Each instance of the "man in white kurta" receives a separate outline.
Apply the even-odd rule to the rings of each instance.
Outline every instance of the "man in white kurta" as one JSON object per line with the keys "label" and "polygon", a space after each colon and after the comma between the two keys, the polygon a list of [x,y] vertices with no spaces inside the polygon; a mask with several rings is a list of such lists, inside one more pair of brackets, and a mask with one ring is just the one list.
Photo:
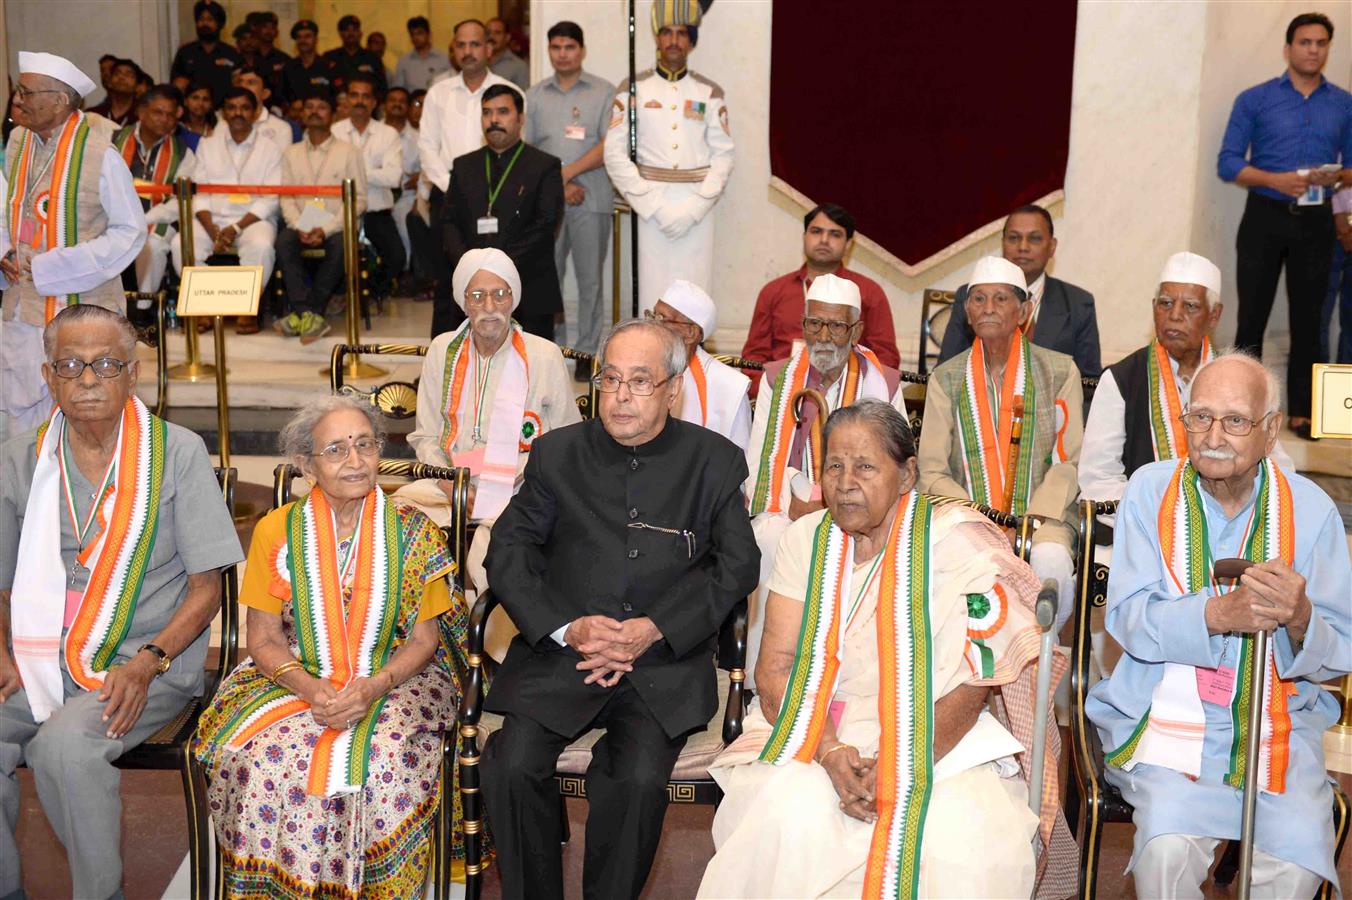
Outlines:
{"label": "man in white kurta", "polygon": [[[95,83],[69,61],[48,53],[19,53],[19,87],[15,95],[16,112],[25,122],[13,130],[6,146],[5,208],[0,216],[0,287],[4,287],[0,332],[0,441],[38,426],[50,413],[53,401],[41,374],[44,326],[63,306],[90,302],[122,313],[126,307],[119,275],[136,258],[147,238],[146,220],[128,168],[110,141],[110,133],[77,109],[80,99],[96,89]],[[59,212],[74,208],[74,222]],[[64,146],[72,147],[69,156],[57,152]]]}
{"label": "man in white kurta", "polygon": [[[1101,734],[1107,777],[1134,808],[1135,840],[1131,862],[1138,897],[1198,897],[1219,842],[1239,837],[1242,800],[1242,749],[1235,753],[1234,709],[1247,716],[1234,692],[1244,683],[1240,652],[1253,652],[1246,636],[1261,628],[1272,632],[1255,835],[1253,897],[1310,897],[1323,879],[1338,883],[1333,854],[1332,797],[1325,765],[1322,735],[1338,716],[1338,704],[1321,684],[1352,670],[1352,568],[1342,522],[1332,501],[1313,482],[1271,464],[1270,452],[1281,425],[1280,388],[1255,360],[1234,355],[1220,357],[1197,371],[1188,408],[1187,459],[1148,463],[1131,476],[1119,508],[1105,619],[1108,631],[1127,651],[1108,678],[1093,687],[1085,709]],[[1235,556],[1257,560],[1234,587],[1211,581],[1211,561]]]}
{"label": "man in white kurta", "polygon": [[[519,486],[531,445],[541,433],[581,421],[569,375],[560,349],[552,342],[525,332],[509,316],[520,300],[521,282],[515,266],[503,251],[487,248],[466,251],[453,274],[453,292],[468,316],[459,329],[439,335],[429,347],[419,383],[416,428],[408,437],[420,461],[429,465],[467,467],[472,471],[470,521],[477,525],[465,568],[480,590],[488,587],[484,567],[491,527]],[[425,480],[407,485],[398,492],[442,526],[450,524],[450,483]]]}
{"label": "man in white kurta", "polygon": [[748,641],[748,686],[754,687],[754,664],[760,643],[766,587],[780,539],[792,521],[823,507],[817,479],[820,449],[813,425],[818,414],[815,400],[802,400],[800,420],[791,400],[800,389],[818,390],[826,405],[821,417],[863,399],[889,400],[896,391],[900,373],[882,365],[871,351],[857,343],[862,332],[860,290],[853,281],[829,274],[817,277],[808,291],[804,320],[804,344],[790,359],[766,364],[747,449],[748,479],[744,488],[761,557],[760,585],[750,603]]}
{"label": "man in white kurta", "polygon": [[687,69],[687,56],[695,44],[699,15],[682,19],[683,14],[699,10],[695,4],[671,3],[654,6],[654,26],[658,48],[657,66],[636,75],[637,135],[637,164],[630,159],[628,135],[629,83],[627,79],[618,86],[605,142],[604,161],[610,179],[639,217],[639,309],[650,310],[664,287],[674,278],[685,278],[704,289],[711,291],[715,225],[711,214],[730,178],[734,163],[734,148],[723,89],[712,81]]}
{"label": "man in white kurta", "polygon": [[676,402],[681,420],[701,425],[726,437],[745,453],[753,419],[749,397],[750,380],[738,371],[716,359],[702,348],[702,344],[717,328],[717,308],[711,297],[696,284],[677,278],[666,286],[648,317],[658,321],[680,337],[689,355],[687,368],[682,377],[682,390]]}

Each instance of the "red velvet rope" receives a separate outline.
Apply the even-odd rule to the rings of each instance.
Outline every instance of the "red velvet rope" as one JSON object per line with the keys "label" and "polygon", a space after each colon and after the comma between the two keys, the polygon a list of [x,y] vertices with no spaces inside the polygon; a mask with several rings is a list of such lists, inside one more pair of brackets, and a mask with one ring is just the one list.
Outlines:
{"label": "red velvet rope", "polygon": [[[198,184],[194,186],[194,193],[231,195],[236,194],[323,197],[342,197],[342,185],[254,185]],[[175,185],[142,184],[136,186],[137,194],[143,196],[167,196],[175,193]]]}

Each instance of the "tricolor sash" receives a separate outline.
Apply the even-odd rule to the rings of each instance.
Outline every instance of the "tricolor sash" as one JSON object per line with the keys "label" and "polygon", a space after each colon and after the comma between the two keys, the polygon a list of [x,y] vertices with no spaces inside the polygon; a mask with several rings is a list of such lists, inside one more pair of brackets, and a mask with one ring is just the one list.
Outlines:
{"label": "tricolor sash", "polygon": [[[186,154],[186,146],[176,134],[170,134],[163,139],[150,151],[146,166],[145,179],[156,185],[172,184],[176,179],[179,167]],[[113,143],[130,169],[137,158],[138,138],[135,124],[123,128],[113,137]],[[168,196],[142,197],[148,208],[170,201]],[[170,226],[167,222],[152,227],[153,232],[160,236],[166,235]]]}
{"label": "tricolor sash", "polygon": [[[315,490],[291,508],[287,517],[286,572],[290,580],[297,639],[297,656],[311,675],[330,681],[340,691],[355,679],[375,676],[384,666],[395,648],[396,626],[400,618],[401,542],[397,510],[378,487],[365,498],[349,555],[353,558],[351,584],[344,585],[339,561],[335,517],[323,491]],[[306,789],[311,795],[324,796],[359,791],[365,782],[371,739],[385,701],[383,696],[349,729],[324,729],[312,751]],[[282,685],[273,685],[250,698],[214,740],[236,750],[280,722],[308,711],[311,706]]]}
{"label": "tricolor sash", "polygon": [[[1195,779],[1200,778],[1207,720],[1198,688],[1198,667],[1165,662],[1163,677],[1153,690],[1151,705],[1126,742],[1104,756],[1109,763],[1127,771],[1142,763],[1165,766]],[[1210,588],[1222,593],[1212,576],[1214,562],[1208,539],[1206,515],[1200,494],[1199,475],[1186,457],[1178,465],[1163,498],[1158,520],[1162,559],[1166,573],[1165,588],[1180,597]],[[1295,526],[1291,488],[1281,469],[1268,458],[1261,463],[1257,495],[1243,544],[1243,558],[1259,562],[1278,557],[1290,566],[1294,560]],[[1293,683],[1278,677],[1273,647],[1269,644],[1267,659],[1256,662],[1262,666],[1265,704],[1259,746],[1260,786],[1269,793],[1284,793],[1291,724],[1287,704],[1289,696],[1297,692]],[[1234,683],[1230,704],[1231,741],[1226,783],[1235,788],[1243,787],[1252,679],[1248,674],[1255,664],[1252,636],[1230,635],[1226,643],[1236,646]]]}
{"label": "tricolor sash", "polygon": [[[455,463],[452,447],[462,427],[462,418],[474,428],[476,417],[484,414],[483,404],[488,404],[489,419],[483,469],[477,473],[479,478],[471,517],[477,520],[492,519],[500,514],[512,497],[516,481],[519,453],[526,452],[540,430],[539,416],[526,410],[527,393],[529,388],[529,365],[522,329],[514,320],[510,326],[510,338],[514,352],[501,355],[503,370],[492,399],[482,396],[483,390],[477,384],[465,391],[472,356],[477,366],[486,364],[473,347],[470,322],[466,319],[447,347],[443,383],[443,422],[442,447],[448,459]],[[496,355],[486,363],[490,367],[499,359]],[[486,373],[482,379],[486,388]]]}
{"label": "tricolor sash", "polygon": [[[13,649],[35,720],[41,723],[64,704],[59,655],[63,654],[73,681],[85,690],[99,689],[129,631],[157,533],[160,498],[165,469],[166,423],[151,414],[140,400],[132,396],[124,408],[112,464],[111,488],[94,501],[95,536],[79,553],[76,560],[91,572],[77,611],[62,641],[67,569],[61,558],[60,517],[61,495],[66,477],[64,457],[65,418],[58,406],[37,434],[37,463],[25,511],[12,596]],[[72,527],[78,534],[81,523],[72,520]]]}
{"label": "tricolor sash", "polygon": [[[765,512],[776,513],[786,511],[781,508],[781,496],[797,424],[792,397],[806,386],[811,366],[808,349],[804,347],[784,364],[773,384],[771,396],[765,401],[771,405],[755,475],[755,485],[751,494],[749,511],[752,516]],[[835,409],[848,406],[864,397],[889,401],[890,396],[880,363],[874,353],[863,346],[855,346],[849,355]],[[804,447],[800,470],[814,483],[820,449],[810,441]]]}
{"label": "tricolor sash", "polygon": [[[876,798],[878,818],[874,826],[865,877],[864,897],[914,897],[918,891],[923,830],[933,779],[933,666],[929,612],[931,503],[914,490],[901,498],[883,553],[877,603],[877,633],[880,674],[879,708],[881,729],[877,766]],[[817,529],[797,651],[778,718],[760,759],[776,765],[812,761],[825,726],[834,692],[844,628],[842,598],[852,597],[853,541],[826,513]]]}
{"label": "tricolor sash", "polygon": [[[32,213],[38,224],[38,231],[34,238],[33,249],[38,252],[74,246],[78,242],[77,203],[81,163],[90,132],[87,118],[82,111],[69,116],[59,133],[53,159],[47,174],[47,185],[33,185]],[[22,228],[24,197],[28,193],[35,135],[29,129],[21,128],[8,173],[9,192],[7,206],[9,233],[13,244],[17,246]],[[50,321],[57,313],[57,296],[46,296],[45,320]],[[79,303],[79,293],[64,296],[65,306]]]}
{"label": "tricolor sash", "polygon": [[691,356],[684,377],[681,419],[688,422],[696,422],[702,426],[708,427],[707,373],[698,349]]}
{"label": "tricolor sash", "polygon": [[[1182,404],[1168,353],[1158,340],[1153,340],[1147,355],[1147,375],[1148,379],[1152,446],[1155,460],[1174,459],[1184,456],[1187,450],[1186,433],[1182,424]],[[1207,363],[1211,358],[1211,345],[1208,337],[1204,336],[1198,368]]]}
{"label": "tricolor sash", "polygon": [[[974,501],[1022,516],[1032,492],[1036,400],[1031,356],[1027,337],[1018,329],[1011,337],[1011,350],[1006,362],[998,409],[998,422],[988,393],[983,340],[976,339],[968,356],[962,390],[958,398],[958,424],[967,487]],[[1005,509],[1006,484],[1012,440],[1014,400],[1022,396],[1023,414],[1023,435],[1015,461],[1012,509]]]}

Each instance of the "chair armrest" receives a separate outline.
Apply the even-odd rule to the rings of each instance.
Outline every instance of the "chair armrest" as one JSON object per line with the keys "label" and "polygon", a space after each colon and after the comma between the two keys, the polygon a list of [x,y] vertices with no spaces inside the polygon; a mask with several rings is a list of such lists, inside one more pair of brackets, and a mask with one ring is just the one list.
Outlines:
{"label": "chair armrest", "polygon": [[484,645],[486,625],[490,614],[498,603],[491,590],[485,590],[477,598],[471,610],[468,632],[468,653],[469,677],[465,687],[458,716],[461,726],[477,727],[482,712],[483,688]]}
{"label": "chair armrest", "polygon": [[1070,672],[1070,713],[1071,753],[1073,772],[1083,796],[1090,797],[1095,795],[1102,776],[1103,754],[1096,729],[1087,716],[1085,707],[1089,684],[1092,653],[1091,626],[1095,599],[1100,593],[1096,574],[1094,536],[1096,524],[1096,503],[1091,500],[1081,500],[1078,528],[1079,546],[1077,550],[1077,588],[1072,619],[1072,658]]}
{"label": "chair armrest", "polygon": [[741,735],[745,710],[745,690],[748,619],[748,600],[744,597],[736,604],[720,629],[718,640],[718,665],[729,672],[730,679],[722,733],[724,744],[730,743]]}

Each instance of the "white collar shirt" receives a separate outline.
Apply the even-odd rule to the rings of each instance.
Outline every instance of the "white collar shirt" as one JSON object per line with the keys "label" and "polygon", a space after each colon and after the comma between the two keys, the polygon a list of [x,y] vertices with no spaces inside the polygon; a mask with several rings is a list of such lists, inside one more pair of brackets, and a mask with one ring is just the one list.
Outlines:
{"label": "white collar shirt", "polygon": [[335,123],[332,127],[333,138],[350,143],[360,151],[367,180],[367,212],[375,212],[391,209],[394,203],[393,190],[401,186],[403,171],[403,144],[399,133],[392,127],[377,120],[370,120],[364,130],[359,131],[350,118]]}
{"label": "white collar shirt", "polygon": [[424,184],[429,188],[434,185],[445,192],[448,188],[451,169],[455,159],[484,145],[481,117],[480,100],[487,88],[499,83],[520,91],[508,80],[488,70],[477,90],[471,91],[465,85],[463,74],[458,74],[436,81],[425,96],[419,135],[419,154]]}
{"label": "white collar shirt", "polygon": [[[224,125],[199,142],[197,168],[193,177],[195,182],[203,184],[280,185],[282,150],[272,140],[261,138],[254,128],[244,142],[237,143],[231,138],[229,128]],[[221,227],[236,222],[249,212],[262,220],[272,220],[278,216],[279,203],[277,195],[248,195],[208,194],[195,198],[195,209],[206,209],[212,213],[214,223]]]}

